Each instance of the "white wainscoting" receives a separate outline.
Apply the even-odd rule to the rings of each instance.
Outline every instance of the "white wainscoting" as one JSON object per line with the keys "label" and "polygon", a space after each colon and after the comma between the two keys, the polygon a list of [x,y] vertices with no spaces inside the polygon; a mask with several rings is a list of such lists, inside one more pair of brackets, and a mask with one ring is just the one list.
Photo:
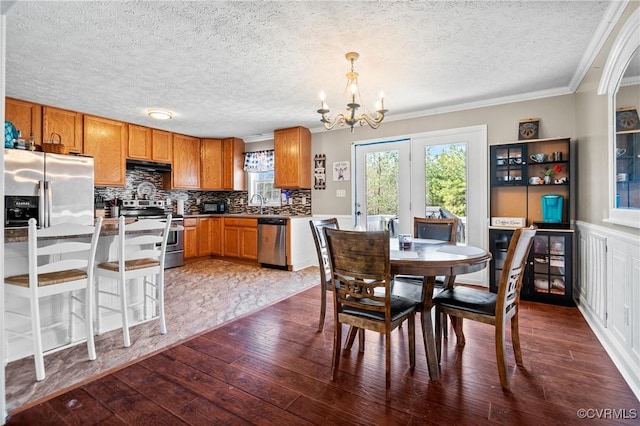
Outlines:
{"label": "white wainscoting", "polygon": [[578,221],[576,225],[577,229],[578,247],[574,296],[577,305],[588,323],[639,400],[640,398],[640,240],[635,236],[600,226]]}

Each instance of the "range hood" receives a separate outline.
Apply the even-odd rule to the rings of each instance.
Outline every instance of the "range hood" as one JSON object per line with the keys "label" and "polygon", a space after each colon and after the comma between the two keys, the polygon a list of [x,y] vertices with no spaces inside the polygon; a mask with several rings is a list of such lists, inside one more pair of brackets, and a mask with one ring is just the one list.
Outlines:
{"label": "range hood", "polygon": [[171,164],[167,163],[154,162],[141,160],[127,159],[126,162],[126,169],[135,169],[148,171],[161,172],[171,172]]}

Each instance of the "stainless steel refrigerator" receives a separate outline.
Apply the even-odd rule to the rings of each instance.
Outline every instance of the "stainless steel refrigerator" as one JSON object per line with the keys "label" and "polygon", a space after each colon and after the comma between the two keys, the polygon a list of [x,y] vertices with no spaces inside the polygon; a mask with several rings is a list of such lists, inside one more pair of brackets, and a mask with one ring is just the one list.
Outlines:
{"label": "stainless steel refrigerator", "polygon": [[[47,227],[61,223],[68,222],[90,225],[94,224],[94,161],[92,157],[54,154],[13,149],[4,149],[5,171],[5,214],[13,217],[22,215],[21,208],[25,211],[29,203],[33,202],[31,211],[37,212],[38,227]],[[6,203],[7,199],[11,200],[10,206]]]}

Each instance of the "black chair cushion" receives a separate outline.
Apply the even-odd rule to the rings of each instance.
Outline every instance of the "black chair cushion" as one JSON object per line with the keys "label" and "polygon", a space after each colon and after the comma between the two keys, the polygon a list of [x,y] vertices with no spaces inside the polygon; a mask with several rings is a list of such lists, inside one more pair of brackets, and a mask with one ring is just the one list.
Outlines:
{"label": "black chair cushion", "polygon": [[[411,311],[415,309],[417,302],[408,298],[391,295],[391,321],[394,321],[406,315]],[[384,312],[369,311],[364,309],[358,309],[357,307],[343,306],[342,312],[346,314],[358,316],[374,320],[384,321]],[[379,304],[378,302],[370,301],[367,299],[363,299],[362,304],[367,303],[367,301],[372,304]]]}
{"label": "black chair cushion", "polygon": [[474,313],[489,315],[495,315],[495,310],[497,297],[495,293],[459,286],[453,288],[445,289],[433,298],[434,305],[440,305],[459,309]]}

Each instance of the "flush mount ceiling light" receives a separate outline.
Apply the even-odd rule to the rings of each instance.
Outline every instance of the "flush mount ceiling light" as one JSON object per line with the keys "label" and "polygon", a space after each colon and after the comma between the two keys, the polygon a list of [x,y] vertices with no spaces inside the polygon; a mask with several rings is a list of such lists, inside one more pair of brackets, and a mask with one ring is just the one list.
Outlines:
{"label": "flush mount ceiling light", "polygon": [[330,111],[325,101],[324,93],[320,93],[321,105],[321,109],[316,111],[322,116],[321,121],[326,129],[330,130],[338,124],[342,126],[346,124],[350,126],[352,133],[356,124],[363,126],[367,123],[372,129],[377,129],[384,118],[385,113],[389,110],[384,109],[384,98],[381,92],[380,98],[376,105],[376,116],[374,117],[369,114],[365,107],[363,107],[363,112],[358,115],[358,110],[361,105],[361,97],[358,82],[358,74],[354,70],[354,63],[359,57],[359,53],[355,52],[348,52],[345,56],[347,60],[351,62],[351,71],[346,74],[347,80],[345,91],[350,90],[349,101],[347,104],[346,113],[329,116]]}
{"label": "flush mount ceiling light", "polygon": [[153,118],[155,119],[164,120],[170,119],[173,117],[173,113],[169,111],[164,110],[160,109],[149,109],[148,111],[148,115]]}

